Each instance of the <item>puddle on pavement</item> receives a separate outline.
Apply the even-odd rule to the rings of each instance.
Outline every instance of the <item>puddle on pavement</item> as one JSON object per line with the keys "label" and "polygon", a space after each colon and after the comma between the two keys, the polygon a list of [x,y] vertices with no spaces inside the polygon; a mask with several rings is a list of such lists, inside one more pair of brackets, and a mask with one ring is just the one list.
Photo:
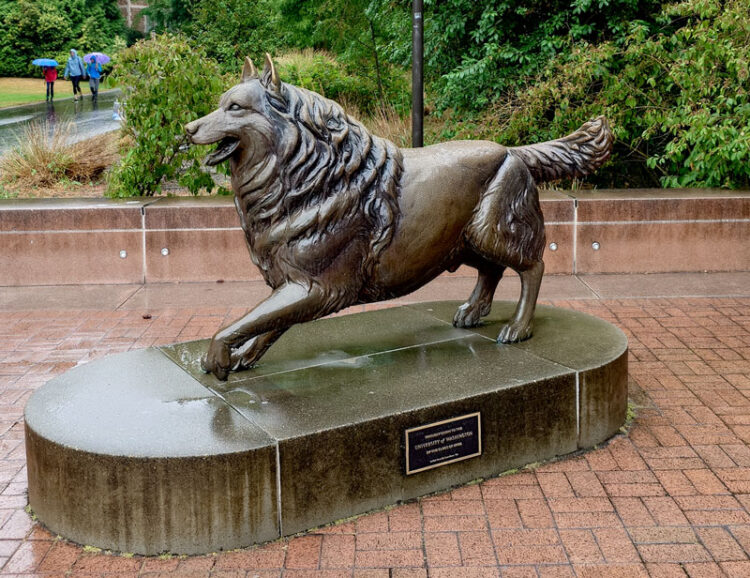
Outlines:
{"label": "puddle on pavement", "polygon": [[18,141],[26,126],[33,122],[47,122],[53,131],[64,123],[70,122],[73,126],[71,141],[84,140],[91,137],[118,129],[121,122],[112,119],[114,99],[121,98],[119,89],[100,94],[97,103],[92,103],[91,96],[85,96],[82,101],[75,102],[70,98],[62,99],[49,104],[44,102],[3,109],[0,109],[0,154],[13,147]]}

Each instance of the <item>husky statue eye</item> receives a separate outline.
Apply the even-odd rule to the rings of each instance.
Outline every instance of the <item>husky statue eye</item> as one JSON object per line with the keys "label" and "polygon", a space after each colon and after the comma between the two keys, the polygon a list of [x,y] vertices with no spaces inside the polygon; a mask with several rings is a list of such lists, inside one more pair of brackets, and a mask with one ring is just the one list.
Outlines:
{"label": "husky statue eye", "polygon": [[342,126],[341,122],[337,119],[332,117],[327,120],[326,125],[329,130],[334,131],[339,130],[343,127]]}
{"label": "husky statue eye", "polygon": [[242,107],[236,103],[234,103],[229,106],[228,110],[233,111],[237,111],[242,110]]}

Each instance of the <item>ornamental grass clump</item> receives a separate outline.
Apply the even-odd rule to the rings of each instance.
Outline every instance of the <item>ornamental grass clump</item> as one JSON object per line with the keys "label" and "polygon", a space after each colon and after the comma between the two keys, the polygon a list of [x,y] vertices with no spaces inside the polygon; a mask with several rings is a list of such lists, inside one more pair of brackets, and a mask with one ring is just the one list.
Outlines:
{"label": "ornamental grass clump", "polygon": [[376,110],[371,116],[363,121],[366,126],[371,129],[374,133],[395,143],[401,147],[407,147],[411,146],[411,122],[409,116],[401,115],[393,106],[386,106]]}
{"label": "ornamental grass clump", "polygon": [[399,113],[394,106],[388,105],[378,108],[369,114],[363,113],[360,108],[346,99],[339,99],[339,103],[349,116],[356,119],[372,132],[378,136],[388,139],[401,147],[411,147],[411,126],[410,117]]}
{"label": "ornamental grass clump", "polygon": [[17,145],[0,158],[0,181],[15,187],[48,187],[65,181],[88,182],[97,180],[117,160],[117,150],[116,137],[111,134],[106,134],[78,142],[72,142],[73,130],[71,123],[57,123],[53,125],[43,121],[28,124],[24,129]]}
{"label": "ornamental grass clump", "polygon": [[69,127],[58,126],[56,130],[45,121],[31,123],[25,126],[19,140],[19,144],[0,159],[0,170],[3,181],[16,184],[30,186],[48,186],[61,180],[72,161],[66,142],[69,137]]}

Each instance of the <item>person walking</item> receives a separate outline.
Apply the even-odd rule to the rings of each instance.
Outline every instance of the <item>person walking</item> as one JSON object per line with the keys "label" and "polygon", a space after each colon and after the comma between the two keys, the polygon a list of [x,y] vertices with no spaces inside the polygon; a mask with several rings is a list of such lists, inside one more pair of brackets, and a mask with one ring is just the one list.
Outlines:
{"label": "person walking", "polygon": [[54,83],[57,78],[57,68],[50,66],[43,66],[43,74],[45,79],[46,85],[46,101],[51,102],[54,97]]}
{"label": "person walking", "polygon": [[80,82],[84,75],[85,71],[83,60],[77,55],[77,51],[75,49],[71,49],[69,58],[64,71],[64,78],[67,80],[69,76],[73,85],[74,101],[78,101],[80,95],[81,100],[83,97],[80,87]]}
{"label": "person walking", "polygon": [[98,97],[98,92],[102,69],[101,65],[96,61],[96,56],[91,55],[91,62],[87,65],[86,69],[89,79],[89,84],[92,95],[92,101],[96,101]]}

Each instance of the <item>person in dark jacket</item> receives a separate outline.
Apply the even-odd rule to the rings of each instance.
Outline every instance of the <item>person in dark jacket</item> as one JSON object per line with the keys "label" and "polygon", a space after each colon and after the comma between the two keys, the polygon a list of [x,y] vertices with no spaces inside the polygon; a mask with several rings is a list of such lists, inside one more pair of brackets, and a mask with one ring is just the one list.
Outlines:
{"label": "person in dark jacket", "polygon": [[57,78],[57,68],[50,66],[43,66],[43,74],[45,79],[46,85],[46,101],[52,101],[54,97],[54,83]]}
{"label": "person in dark jacket", "polygon": [[73,86],[74,100],[77,101],[80,97],[82,100],[83,96],[80,87],[80,82],[85,74],[85,70],[84,63],[80,56],[77,55],[77,51],[75,49],[71,49],[69,58],[64,71],[64,76],[67,81],[69,76]]}

